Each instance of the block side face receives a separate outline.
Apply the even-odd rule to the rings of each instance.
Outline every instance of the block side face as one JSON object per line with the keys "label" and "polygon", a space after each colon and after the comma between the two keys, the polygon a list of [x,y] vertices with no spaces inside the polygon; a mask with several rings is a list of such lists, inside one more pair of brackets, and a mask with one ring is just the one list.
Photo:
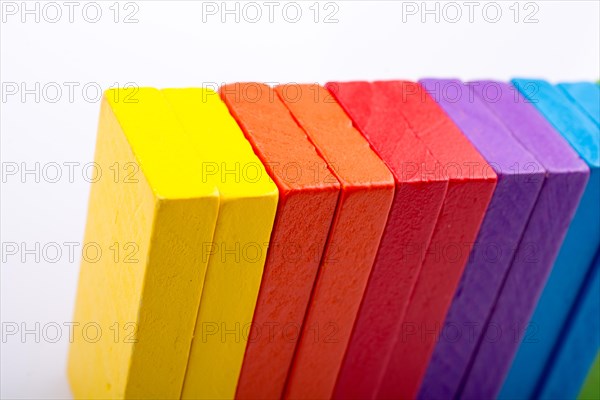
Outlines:
{"label": "block side face", "polygon": [[331,398],[337,377],[361,301],[373,264],[387,219],[394,191],[386,188],[371,188],[349,191],[343,190],[338,205],[314,288],[291,370],[286,385],[284,398]]}
{"label": "block side face", "polygon": [[586,170],[585,164],[567,142],[532,104],[513,86],[507,83],[492,81],[476,81],[468,84],[478,97],[498,118],[509,129],[512,134],[542,165],[548,173],[565,173]]}
{"label": "block side face", "polygon": [[435,347],[419,392],[419,398],[451,398],[457,395],[461,380],[466,373],[469,363],[475,352],[478,343],[502,286],[505,276],[512,263],[516,251],[542,187],[542,179],[532,180],[516,175],[500,176],[476,239],[445,319],[442,332],[452,332],[456,334],[441,335]]}
{"label": "block side face", "polygon": [[[319,85],[283,85],[275,88],[275,90],[319,152],[342,185],[347,187],[374,186],[380,186],[393,187],[393,177],[390,171],[370,147],[368,143],[353,126],[351,120],[327,90]],[[357,168],[356,160],[361,161],[361,168]],[[297,91],[295,95],[289,94],[293,90]]]}
{"label": "block side face", "polygon": [[385,163],[393,174],[396,182],[416,182],[432,180],[448,180],[437,173],[432,174],[428,171],[435,171],[438,162],[425,145],[410,128],[399,109],[397,99],[368,82],[329,82],[327,87],[331,94],[345,111],[352,120],[354,124]]}
{"label": "block side face", "polygon": [[[115,323],[122,330],[125,324],[137,324],[137,309],[141,296],[150,241],[150,234],[154,221],[155,200],[150,187],[143,174],[137,174],[135,182],[126,182],[106,177],[92,184],[91,188],[84,241],[90,250],[86,250],[81,264],[75,310],[74,321],[90,332],[75,335],[69,351],[68,374],[74,395],[78,398],[123,398],[126,389],[133,345],[131,340],[113,341],[110,329]],[[117,162],[123,165],[135,162],[135,157],[107,101],[103,100],[95,153],[95,162],[104,170],[108,171],[110,166]],[[110,248],[116,244],[121,251],[128,245],[126,255],[114,260]],[[97,335],[99,329],[106,334]]]}
{"label": "block side face", "polygon": [[208,266],[197,317],[194,338],[191,347],[182,395],[184,399],[201,399],[230,398],[234,397],[246,346],[248,332],[254,311],[277,205],[277,197],[241,197],[237,199],[222,199],[216,228],[208,259]]}
{"label": "block side face", "polygon": [[198,160],[203,151],[202,147],[197,145],[197,141],[183,130],[176,117],[158,90],[151,88],[140,88],[133,99],[128,100],[127,89],[112,89],[106,92],[103,100],[110,105],[135,156],[136,160],[135,167],[141,170],[148,180],[154,193],[161,198],[189,198],[211,196],[216,195],[214,186],[202,178],[202,172]]}
{"label": "block side face", "polygon": [[469,254],[495,187],[495,181],[476,181],[470,182],[450,181],[444,202],[420,272],[411,295],[409,304],[383,379],[378,391],[378,396],[385,398],[415,398],[435,344],[435,337],[441,327],[461,276]]}
{"label": "block side face", "polygon": [[263,162],[270,175],[275,181],[281,190],[323,189],[335,190],[339,189],[339,184],[304,132],[297,124],[286,107],[273,89],[263,84],[255,83],[237,83],[222,87],[220,91],[221,96],[253,147],[256,154]]}
{"label": "block side face", "polygon": [[439,162],[440,173],[452,179],[485,179],[490,177],[489,167],[484,159],[448,116],[444,112],[436,102],[419,83],[400,81],[391,81],[389,82],[377,82],[376,85],[395,100],[400,111],[413,131],[432,153]]}
{"label": "block side face", "polygon": [[600,166],[599,150],[600,146],[600,133],[597,125],[572,103],[561,90],[545,81],[528,79],[514,79],[512,83],[545,117],[571,145],[591,168]]}
{"label": "block side face", "polygon": [[[550,225],[545,227],[545,235],[558,241],[555,246],[560,246],[549,276],[530,322],[531,328],[522,340],[501,391],[499,395],[506,397],[514,393],[533,394],[536,386],[542,377],[545,366],[550,357],[554,347],[560,339],[563,328],[567,322],[568,316],[584,283],[591,264],[600,243],[600,212],[597,205],[600,201],[600,177],[597,169],[592,169],[589,181],[586,174],[555,175],[548,178],[554,187],[555,200],[548,205],[554,208],[544,216]],[[562,230],[552,227],[562,219]]]}
{"label": "block side face", "polygon": [[333,397],[341,399],[365,399],[374,396],[384,370],[408,303],[408,298],[417,277],[446,193],[447,186],[445,182],[417,182],[397,185],[387,223],[362,302],[338,379]]}
{"label": "block side face", "polygon": [[254,153],[240,128],[217,93],[207,89],[164,89],[161,93],[189,139],[188,145],[196,150],[194,154],[195,168],[201,180],[217,187],[221,198],[229,198],[234,199],[244,197],[277,196],[278,191],[276,186],[269,176],[260,160]]}
{"label": "block side face", "polygon": [[253,324],[237,388],[236,399],[281,398],[286,378],[292,361],[300,328],[302,325],[337,203],[338,193],[329,191],[302,190],[288,195],[280,200],[268,251],[263,277],[253,318]]}
{"label": "block side face", "polygon": [[208,250],[211,246],[219,207],[217,198],[197,199],[164,200],[159,202],[156,211],[144,281],[144,290],[140,300],[139,316],[130,368],[128,386],[125,394],[127,398],[176,398],[181,394],[203,284],[208,262]]}

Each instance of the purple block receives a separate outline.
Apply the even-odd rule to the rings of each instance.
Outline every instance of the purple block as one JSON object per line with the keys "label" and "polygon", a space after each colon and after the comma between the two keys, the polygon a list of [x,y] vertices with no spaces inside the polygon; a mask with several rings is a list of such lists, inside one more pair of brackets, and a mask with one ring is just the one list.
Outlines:
{"label": "purple block", "polygon": [[[482,100],[487,98],[486,104],[541,163],[546,171],[546,177],[535,206],[489,320],[490,324],[499,327],[503,334],[497,341],[481,341],[470,370],[464,380],[464,386],[460,398],[468,399],[495,398],[498,394],[526,330],[536,305],[585,188],[589,175],[589,169],[566,142],[531,104],[526,101],[513,86],[495,83],[502,91],[503,96],[483,95],[484,81],[473,85],[474,90]],[[531,329],[528,333],[526,340],[535,340],[535,335],[545,334]]]}
{"label": "purple block", "polygon": [[511,264],[543,183],[546,172],[536,158],[522,146],[502,123],[468,87],[456,80],[424,80],[420,82],[440,105],[498,174],[498,182],[496,188],[445,322],[445,326],[435,349],[419,393],[419,399],[449,399],[459,393],[461,380],[466,376],[470,362],[480,340],[484,335],[486,324],[508,270]]}

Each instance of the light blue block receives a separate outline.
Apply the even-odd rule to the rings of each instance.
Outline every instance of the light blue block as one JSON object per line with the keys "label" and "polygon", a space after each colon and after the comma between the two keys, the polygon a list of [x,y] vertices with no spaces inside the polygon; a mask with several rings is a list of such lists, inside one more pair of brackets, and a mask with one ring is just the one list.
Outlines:
{"label": "light blue block", "polygon": [[600,173],[599,150],[600,132],[597,124],[559,88],[544,81],[517,79],[512,82],[536,107],[568,141],[590,168],[590,179],[557,258],[533,316],[499,395],[499,399],[525,399],[534,397],[537,387],[541,387],[545,369],[551,357],[553,350],[561,340],[562,331],[589,272],[600,243]]}
{"label": "light blue block", "polygon": [[587,115],[599,125],[600,125],[600,85],[596,83],[586,82],[579,82],[577,83],[564,83],[558,85],[574,103],[578,105]]}

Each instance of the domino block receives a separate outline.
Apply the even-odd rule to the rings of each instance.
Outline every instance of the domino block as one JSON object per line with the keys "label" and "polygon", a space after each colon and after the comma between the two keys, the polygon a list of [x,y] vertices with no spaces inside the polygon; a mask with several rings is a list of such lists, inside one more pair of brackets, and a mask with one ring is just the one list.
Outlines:
{"label": "domino block", "polygon": [[384,84],[386,91],[394,96],[399,104],[399,109],[415,133],[425,144],[439,162],[440,173],[448,175],[449,181],[448,188],[442,208],[418,278],[410,298],[410,302],[379,390],[378,398],[415,398],[426,369],[448,309],[468,259],[469,253],[478,232],[496,185],[497,176],[477,150],[462,134],[460,130],[419,84],[407,82],[397,82]]}
{"label": "domino block", "polygon": [[328,83],[327,87],[350,117],[374,150],[390,169],[395,179],[395,192],[389,216],[369,281],[338,378],[333,398],[342,399],[365,399],[374,398],[386,366],[408,304],[409,297],[421,267],[448,185],[448,178],[439,174],[432,176],[423,171],[434,171],[438,163],[424,143],[417,137],[407,123],[399,109],[401,101],[385,90],[388,83],[349,82],[345,83]]}
{"label": "domino block", "polygon": [[339,183],[300,127],[295,122],[288,110],[272,89],[265,85],[256,83],[226,85],[220,89],[220,94],[279,189],[279,201],[264,272],[236,394],[237,399],[273,399],[281,397],[296,344],[294,332],[301,327],[335,210],[340,188]]}
{"label": "domino block", "polygon": [[219,195],[215,185],[202,179],[199,161],[208,156],[201,138],[189,134],[179,123],[173,110],[158,89],[140,88],[136,94],[123,90],[108,90],[103,97],[96,147],[95,160],[102,175],[91,187],[85,241],[101,252],[82,259],[74,318],[85,334],[76,333],[69,352],[68,375],[75,398],[89,399],[124,398],[178,398],[182,387],[207,262],[202,255],[202,244],[212,242],[219,206]]}
{"label": "domino block", "polygon": [[[539,269],[548,270],[554,264],[550,277],[546,284],[546,288],[553,285],[553,281],[558,274],[566,274],[559,278],[563,287],[571,275],[571,263],[559,264],[555,262],[570,222],[574,215],[589,176],[589,169],[567,142],[552,126],[514,87],[504,83],[494,82],[479,82],[474,91],[483,98],[481,91],[486,87],[496,87],[501,95],[500,100],[493,99],[485,103],[505,124],[519,141],[539,160],[546,171],[546,177],[528,226],[522,240],[529,246],[535,245],[536,263],[515,261],[513,268]],[[551,302],[544,306],[545,301],[543,295],[530,322],[530,333],[526,335],[528,346],[537,347],[537,352],[527,357],[527,367],[519,373],[519,377],[512,375],[522,384],[513,386],[512,394],[505,393],[507,386],[503,386],[502,395],[512,398],[525,396],[529,392],[521,386],[537,380],[537,368],[548,360],[548,354],[541,351],[542,346],[555,342],[571,302],[567,299],[572,295],[565,293],[558,298],[550,296]],[[546,317],[539,318],[540,310]],[[538,325],[543,319],[547,321],[542,325]],[[529,291],[533,288],[520,288]]]}
{"label": "domino block", "polygon": [[576,305],[569,319],[569,326],[564,333],[562,341],[555,351],[546,372],[544,381],[536,394],[537,398],[547,400],[562,398],[575,398],[581,390],[588,372],[592,366],[600,345],[600,252],[587,278]]}
{"label": "domino block", "polygon": [[600,398],[600,351],[597,356],[593,366],[590,370],[586,379],[584,386],[579,394],[578,399],[581,400],[594,400]]}
{"label": "domino block", "polygon": [[172,106],[185,130],[202,139],[209,154],[202,162],[200,166],[204,179],[214,182],[218,187],[220,199],[219,213],[212,243],[205,243],[208,265],[191,348],[181,398],[209,399],[234,397],[247,341],[242,339],[252,320],[278,201],[278,190],[225,105],[214,91],[203,89],[171,89],[163,91],[167,100]]}
{"label": "domino block", "polygon": [[461,379],[467,374],[469,361],[473,358],[498,294],[515,255],[516,250],[537,199],[544,180],[545,169],[511,133],[510,128],[501,122],[502,118],[496,118],[473,89],[480,85],[467,86],[454,80],[428,80],[422,82],[495,170],[498,177],[498,183],[446,319],[443,332],[433,354],[419,393],[421,399],[454,398],[460,388]]}
{"label": "domino block", "polygon": [[[587,164],[590,170],[589,179],[575,215],[572,220],[565,238],[531,321],[529,334],[539,333],[530,340],[523,339],[499,397],[532,396],[543,379],[544,369],[560,336],[574,302],[588,272],[600,242],[600,211],[597,206],[600,202],[600,176],[598,168],[598,127],[557,88],[543,81],[516,80],[515,83],[518,88],[573,147]],[[573,180],[564,184],[565,189],[577,183]]]}
{"label": "domino block", "polygon": [[598,125],[600,125],[600,87],[599,83],[583,82],[577,83],[562,83],[557,86],[585,113]]}
{"label": "domino block", "polygon": [[317,85],[288,85],[275,88],[278,94],[320,154],[328,164],[341,185],[341,192],[322,262],[318,274],[286,386],[284,398],[331,398],[358,310],[376,255],[388,216],[394,193],[394,181],[391,173],[352,124],[350,119],[325,88]]}

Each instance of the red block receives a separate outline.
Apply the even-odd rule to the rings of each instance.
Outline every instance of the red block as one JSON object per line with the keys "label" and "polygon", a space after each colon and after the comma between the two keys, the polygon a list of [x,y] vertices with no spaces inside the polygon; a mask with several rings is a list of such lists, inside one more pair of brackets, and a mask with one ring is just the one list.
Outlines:
{"label": "red block", "polygon": [[399,109],[400,105],[395,97],[389,95],[376,84],[365,82],[350,82],[346,83],[329,83],[327,87],[354,122],[356,126],[393,173],[395,182],[395,193],[390,213],[377,256],[334,392],[334,399],[369,399],[374,397],[381,380],[408,304],[409,297],[419,272],[446,193],[448,179],[440,174],[432,177],[425,172],[435,170],[438,162],[424,144],[409,127]]}
{"label": "red block", "polygon": [[380,242],[394,194],[394,180],[392,174],[371,148],[362,135],[354,128],[350,119],[325,88],[317,85],[288,85],[276,87],[276,90],[296,120],[331,168],[341,184],[341,193],[325,252],[288,379],[285,394],[285,398],[324,399],[331,397],[355,320]]}
{"label": "red block", "polygon": [[378,398],[411,399],[415,398],[446,315],[495,187],[497,178],[492,169],[435,101],[418,83],[398,82],[378,82],[378,87],[389,96],[395,98],[401,111],[409,125],[440,162],[438,173],[449,176],[449,183],[447,193],[420,273],[411,296],[408,308],[378,392]]}
{"label": "red block", "polygon": [[303,131],[296,123],[285,106],[272,89],[265,85],[256,83],[238,83],[221,87],[221,96],[279,189],[279,201],[259,294],[236,394],[237,399],[281,398],[296,343],[297,333],[303,321],[338,200],[340,185]]}

